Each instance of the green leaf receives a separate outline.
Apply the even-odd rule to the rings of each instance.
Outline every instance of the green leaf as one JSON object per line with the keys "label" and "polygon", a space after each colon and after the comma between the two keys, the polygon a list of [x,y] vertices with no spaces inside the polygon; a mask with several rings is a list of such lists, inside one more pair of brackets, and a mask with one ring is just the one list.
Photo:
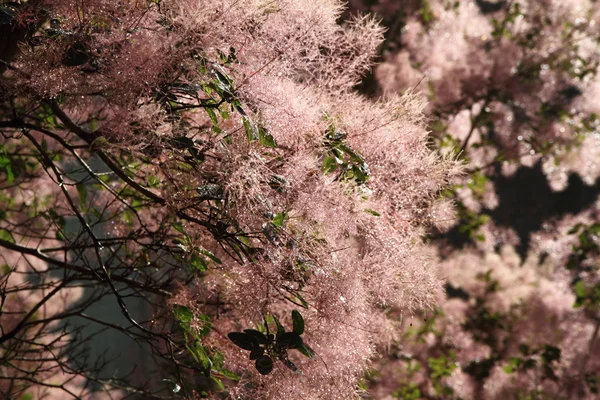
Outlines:
{"label": "green leaf", "polygon": [[126,209],[123,213],[122,216],[123,220],[130,226],[134,226],[133,225],[135,218],[135,214],[130,209]]}
{"label": "green leaf", "polygon": [[299,305],[304,308],[307,309],[309,308],[308,302],[297,292],[295,292],[293,293],[294,297],[301,303],[297,305]]}
{"label": "green leaf", "polygon": [[353,164],[346,164],[346,171],[344,174],[344,180],[355,180],[358,184],[367,182],[370,176],[370,173],[367,165],[363,163],[363,164],[359,165]]}
{"label": "green leaf", "polygon": [[338,148],[337,147],[333,147],[331,150],[331,152],[336,159],[337,163],[341,165],[344,164],[344,160],[343,162],[344,156],[344,152]]}
{"label": "green leaf", "polygon": [[222,381],[219,379],[213,376],[211,376],[211,380],[216,384],[220,391],[221,391],[225,390],[225,387]]}
{"label": "green leaf", "polygon": [[222,262],[220,258],[218,257],[213,253],[208,250],[204,249],[198,249],[199,252],[207,257],[217,264],[222,264]]}
{"label": "green leaf", "polygon": [[304,343],[303,342],[303,345],[296,349],[302,354],[312,359],[316,358],[316,354],[314,351],[308,344]]}
{"label": "green leaf", "polygon": [[252,142],[258,139],[258,133],[256,128],[252,120],[251,120],[246,116],[245,115],[242,119],[243,126],[247,136],[248,142]]}
{"label": "green leaf", "polygon": [[237,381],[238,381],[241,379],[238,375],[231,371],[226,369],[221,369],[218,371],[216,371],[225,377],[232,380]]}
{"label": "green leaf", "polygon": [[265,355],[264,355],[260,357],[255,361],[255,366],[257,370],[260,374],[265,375],[269,374],[273,369],[273,360],[269,357]]}
{"label": "green leaf", "polygon": [[365,209],[364,211],[368,213],[378,217],[382,215],[381,214],[374,210],[370,209]]}
{"label": "green leaf", "polygon": [[257,330],[251,329],[246,329],[245,328],[244,333],[254,338],[258,343],[266,345],[267,343],[267,339],[266,335],[261,332]]}
{"label": "green leaf", "polygon": [[234,87],[235,85],[233,79],[227,74],[225,70],[217,65],[213,65],[213,69],[212,71],[215,75],[219,83],[222,87],[225,90],[232,93],[235,91]]}
{"label": "green leaf", "polygon": [[223,368],[224,362],[224,357],[222,353],[217,350],[215,350],[213,355],[212,357],[213,367],[219,371],[225,369]]}
{"label": "green leaf", "polygon": [[220,114],[222,119],[225,120],[229,119],[230,117],[230,112],[229,112],[225,110],[220,110]]}
{"label": "green leaf", "polygon": [[286,332],[277,336],[277,347],[281,349],[296,349],[302,347],[303,341],[300,335],[294,332]]}
{"label": "green leaf", "polygon": [[[577,297],[577,301],[586,297],[587,292],[585,284],[582,280],[578,280],[580,281],[577,281],[573,288],[575,293]],[[582,305],[582,303],[580,304],[576,303],[576,307]]]}
{"label": "green leaf", "polygon": [[277,227],[281,228],[284,224],[289,218],[288,214],[285,212],[281,212],[279,213],[278,213],[273,217],[272,224],[276,226]]}
{"label": "green leaf", "polygon": [[596,235],[600,234],[600,223],[594,223],[594,224],[590,226],[589,230],[592,235]]}
{"label": "green leaf", "polygon": [[190,138],[183,136],[179,136],[181,137],[176,137],[171,140],[171,142],[175,148],[182,149],[186,149],[191,148],[195,146],[195,142]]}
{"label": "green leaf", "polygon": [[232,99],[230,103],[232,107],[232,111],[235,109],[242,117],[246,117],[247,115],[243,108],[242,109],[241,102],[237,99]]}
{"label": "green leaf", "polygon": [[394,398],[405,400],[418,400],[422,398],[421,393],[419,388],[416,384],[412,383],[407,383],[392,394],[393,399]]}
{"label": "green leaf", "polygon": [[7,241],[11,243],[16,243],[16,242],[11,232],[7,230],[4,228],[0,228],[0,239]]}
{"label": "green leaf", "polygon": [[226,63],[228,58],[226,54],[219,49],[216,49],[217,54],[217,58],[223,63]]}
{"label": "green leaf", "polygon": [[197,253],[193,253],[190,259],[190,263],[193,268],[198,271],[203,272],[207,270],[208,266],[202,257],[200,257]]}
{"label": "green leaf", "polygon": [[281,175],[274,175],[269,178],[269,186],[273,189],[279,191],[277,192],[282,192],[286,190],[290,185],[289,181],[283,176]]}
{"label": "green leaf", "polygon": [[4,168],[6,172],[7,176],[7,182],[10,186],[14,181],[14,174],[12,169],[10,165],[6,165]]}
{"label": "green leaf", "polygon": [[213,126],[218,126],[218,119],[216,114],[213,108],[210,107],[206,107],[204,108],[207,113],[213,124]]}
{"label": "green leaf", "polygon": [[227,336],[232,342],[242,349],[251,351],[261,346],[260,345],[259,342],[252,336],[246,333],[238,332],[230,332]]}
{"label": "green leaf", "polygon": [[88,195],[87,186],[86,184],[77,184],[77,189],[82,206],[87,206]]}
{"label": "green leaf", "polygon": [[229,48],[229,52],[230,53],[226,54],[224,52],[219,49],[216,50],[217,54],[217,57],[221,63],[228,65],[237,60],[237,58],[235,52],[235,48],[231,47]]}
{"label": "green leaf", "polygon": [[503,368],[505,372],[510,374],[511,373],[515,372],[519,367],[523,361],[521,358],[513,357],[512,356],[509,360],[507,365]]}
{"label": "green leaf", "polygon": [[67,239],[63,231],[58,230],[57,232],[56,230],[55,236],[58,241],[63,241],[63,242],[67,240]]}
{"label": "green leaf", "polygon": [[444,377],[450,376],[457,366],[455,362],[453,362],[454,354],[453,352],[450,352],[449,356],[443,355],[437,358],[432,358],[434,357],[428,359],[428,364],[432,372],[430,376],[434,379],[440,379]]}
{"label": "green leaf", "polygon": [[188,350],[196,362],[200,364],[201,368],[205,371],[205,376],[209,376],[212,366],[212,362],[208,356],[206,350],[199,341],[195,341],[195,343],[191,346],[187,346]]}
{"label": "green leaf", "polygon": [[[0,7],[0,25],[8,25],[12,23],[16,16],[16,12],[12,9],[3,5],[1,6]],[[19,3],[14,3],[17,4]]]}
{"label": "green leaf", "polygon": [[277,331],[276,336],[279,337],[285,333],[285,329],[278,319],[275,315],[272,315],[272,317],[277,327]]}
{"label": "green leaf", "polygon": [[304,330],[304,320],[302,316],[298,311],[294,310],[292,311],[293,331],[293,332],[299,335],[303,334]]}
{"label": "green leaf", "polygon": [[212,325],[211,320],[209,316],[204,314],[199,314],[195,317],[200,321],[204,323],[200,326],[202,327],[197,328],[197,333],[200,338],[203,338],[207,336],[210,332]]}
{"label": "green leaf", "polygon": [[7,155],[4,147],[0,145],[0,167],[4,168],[5,166],[10,164],[10,160]]}
{"label": "green leaf", "polygon": [[336,169],[338,164],[336,158],[332,156],[327,156],[323,161],[322,167],[323,173],[328,174],[334,172]]}
{"label": "green leaf", "polygon": [[0,145],[0,169],[4,169],[6,173],[7,177],[7,182],[10,186],[14,181],[14,175],[13,171],[11,167],[11,161],[9,157],[5,147],[1,144]]}
{"label": "green leaf", "polygon": [[554,361],[560,361],[561,355],[561,351],[559,348],[546,344],[543,351],[542,356],[544,363],[548,364]]}
{"label": "green leaf", "polygon": [[359,154],[349,147],[342,143],[340,143],[337,147],[349,156],[351,160],[357,163],[362,163],[364,162],[364,158]]}
{"label": "green leaf", "polygon": [[190,325],[193,319],[193,313],[188,307],[177,304],[173,306],[173,312],[175,317],[179,324],[185,331],[190,332]]}
{"label": "green leaf", "polygon": [[251,360],[255,360],[264,355],[265,349],[266,348],[260,347],[256,347],[258,348],[254,348],[250,353],[249,358]]}
{"label": "green leaf", "polygon": [[264,127],[260,126],[258,128],[258,135],[259,143],[267,147],[273,148],[277,147],[276,143],[273,137]]}
{"label": "green leaf", "polygon": [[147,180],[148,180],[148,186],[151,188],[155,188],[159,186],[160,182],[160,178],[156,177],[157,176],[150,175]]}
{"label": "green leaf", "polygon": [[175,229],[175,230],[187,236],[188,236],[187,232],[186,232],[181,223],[177,222],[175,222],[170,225]]}

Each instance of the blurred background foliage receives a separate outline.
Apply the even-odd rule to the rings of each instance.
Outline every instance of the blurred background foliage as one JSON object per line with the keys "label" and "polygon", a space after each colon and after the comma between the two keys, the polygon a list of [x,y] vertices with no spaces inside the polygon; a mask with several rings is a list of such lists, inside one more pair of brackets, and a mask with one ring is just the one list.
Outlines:
{"label": "blurred background foliage", "polygon": [[454,200],[457,219],[441,227],[432,226],[424,239],[440,257],[443,277],[447,279],[445,299],[431,313],[405,320],[403,338],[395,343],[389,354],[376,362],[363,381],[366,399],[551,399],[598,398],[600,346],[598,335],[600,316],[599,238],[600,184],[599,81],[598,74],[600,5],[597,1],[373,0],[353,0],[346,14],[375,13],[387,29],[377,64],[356,89],[373,100],[408,91],[418,92],[430,102],[427,111],[431,148],[463,160],[466,173],[438,196]]}

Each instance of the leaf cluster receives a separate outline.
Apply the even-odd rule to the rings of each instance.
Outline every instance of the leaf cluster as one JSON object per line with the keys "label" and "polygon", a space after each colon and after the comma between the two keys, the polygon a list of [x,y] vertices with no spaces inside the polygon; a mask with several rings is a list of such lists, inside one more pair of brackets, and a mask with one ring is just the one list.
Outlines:
{"label": "leaf cluster", "polygon": [[345,143],[346,133],[337,129],[331,117],[327,115],[326,117],[330,122],[324,138],[325,156],[322,163],[322,169],[325,174],[330,174],[337,171],[338,175],[336,178],[342,181],[352,181],[359,185],[366,183],[370,176],[370,169],[363,156]]}
{"label": "leaf cluster", "polygon": [[[263,326],[264,332],[259,330],[251,329],[246,329],[242,332],[230,332],[228,335],[229,339],[240,348],[250,351],[249,360],[255,360],[255,367],[260,374],[265,375],[269,374],[274,369],[274,360],[278,359],[288,368],[294,372],[298,372],[297,366],[289,359],[287,354],[288,350],[295,349],[304,355],[311,358],[315,358],[315,353],[303,340],[301,336],[304,332],[304,321],[302,315],[297,311],[293,309],[292,314],[293,327],[292,331],[286,331],[275,315],[268,315]],[[269,332],[269,321],[274,321],[276,328],[276,335]]]}
{"label": "leaf cluster", "polygon": [[[223,378],[236,381],[240,379],[236,374],[224,367],[224,355],[217,349],[203,345],[203,341],[209,335],[212,328],[211,320],[209,316],[204,314],[199,314],[195,315],[191,309],[182,305],[174,305],[173,310],[173,314],[180,330],[184,333],[185,348],[192,357],[195,369],[199,369],[204,376],[209,379],[218,391],[225,390],[225,386],[222,381]],[[185,386],[189,386],[185,382],[181,382]],[[208,397],[208,392],[204,394]]]}

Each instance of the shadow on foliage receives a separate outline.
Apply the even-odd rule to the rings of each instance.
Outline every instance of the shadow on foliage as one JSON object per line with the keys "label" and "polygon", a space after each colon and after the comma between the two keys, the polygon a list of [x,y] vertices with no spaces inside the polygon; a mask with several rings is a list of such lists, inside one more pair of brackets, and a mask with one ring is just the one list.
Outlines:
{"label": "shadow on foliage", "polygon": [[[554,192],[550,187],[548,181],[542,170],[541,161],[531,167],[522,166],[512,175],[507,177],[501,174],[499,164],[495,169],[494,173],[489,178],[494,184],[499,204],[495,209],[483,208],[480,213],[488,215],[495,225],[501,227],[509,227],[515,230],[519,238],[519,244],[516,249],[523,260],[527,254],[530,244],[530,234],[540,230],[545,222],[553,219],[560,218],[567,214],[576,214],[592,205],[600,193],[600,178],[596,180],[595,185],[586,185],[578,174],[571,173],[568,177],[568,183],[564,191]],[[472,239],[461,228],[462,221],[445,234],[434,235],[434,238],[441,239],[453,248],[461,248]]]}
{"label": "shadow on foliage", "polygon": [[505,0],[488,1],[482,0],[476,0],[475,2],[478,7],[483,14],[489,14],[497,12],[503,10],[508,4],[510,7],[510,3]]}

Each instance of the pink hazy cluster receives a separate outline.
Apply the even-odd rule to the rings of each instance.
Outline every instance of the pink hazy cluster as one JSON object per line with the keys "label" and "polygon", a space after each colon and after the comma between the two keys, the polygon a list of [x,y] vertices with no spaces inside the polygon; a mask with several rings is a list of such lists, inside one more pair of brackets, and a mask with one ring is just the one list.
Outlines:
{"label": "pink hazy cluster", "polygon": [[[444,260],[442,270],[448,278],[448,284],[465,290],[472,296],[468,299],[450,298],[443,303],[430,328],[426,328],[428,322],[409,320],[405,322],[403,339],[396,343],[392,355],[377,361],[374,366],[380,374],[372,378],[374,384],[370,392],[377,399],[399,398],[398,388],[414,385],[421,389],[421,396],[440,396],[439,388],[432,384],[431,371],[427,369],[428,361],[447,353],[452,372],[441,379],[441,385],[445,388],[448,398],[483,399],[519,398],[535,392],[541,397],[591,399],[596,397],[582,383],[586,378],[595,374],[599,366],[600,346],[597,340],[597,323],[572,305],[575,300],[563,268],[558,267],[556,261],[550,258],[542,265],[538,264],[538,259],[534,254],[522,261],[511,246],[505,246],[497,253],[480,254],[474,251],[466,251]],[[468,327],[481,308],[478,304],[483,304],[488,317],[498,315],[500,324],[489,326],[484,332]],[[554,378],[544,375],[542,351],[546,345],[560,349],[560,360],[551,362]],[[481,381],[467,371],[475,365],[483,368],[490,359],[498,355],[500,350],[503,360],[495,363]],[[509,361],[513,358],[529,359],[536,363],[533,368],[509,370]],[[525,345],[532,355],[525,356],[522,351]],[[485,342],[489,338],[494,338],[492,342]]]}
{"label": "pink hazy cluster", "polygon": [[[525,159],[532,155],[547,154],[546,145],[554,146],[550,161],[560,163],[568,153],[583,160],[588,180],[597,177],[597,164],[593,155],[598,147],[596,133],[581,130],[582,123],[597,125],[597,119],[589,116],[598,115],[600,108],[594,94],[598,78],[594,72],[598,63],[596,37],[598,33],[598,5],[590,1],[514,2],[484,14],[474,0],[456,2],[430,1],[417,12],[409,13],[400,39],[401,51],[384,54],[384,62],[374,71],[382,94],[401,93],[418,84],[430,101],[430,110],[436,110],[441,121],[448,125],[448,133],[463,141],[469,132],[473,130],[470,144],[479,143],[481,138],[493,134],[499,148],[507,159]],[[485,165],[499,154],[485,147],[469,151],[476,166]],[[494,132],[489,132],[486,124],[473,124],[473,120],[483,109],[494,122]],[[566,159],[564,164],[548,173],[554,177],[578,168]],[[569,114],[550,118],[545,112],[553,107],[563,109]],[[453,120],[461,111],[471,118],[471,123],[454,124]],[[571,152],[571,147],[586,143]],[[424,23],[425,12],[428,16]]]}
{"label": "pink hazy cluster", "polygon": [[[391,29],[381,63],[374,69],[378,97],[386,98],[418,88],[429,103],[425,112],[430,115],[431,135],[441,142],[442,152],[457,153],[468,163],[469,177],[457,179],[456,197],[473,215],[494,214],[504,200],[498,182],[541,166],[541,185],[549,188],[547,195],[522,187],[531,198],[553,196],[582,183],[565,202],[583,199],[585,190],[595,191],[594,199],[579,209],[549,216],[529,233],[528,251],[520,257],[517,250],[524,240],[516,225],[536,213],[525,204],[511,203],[516,208],[501,215],[512,221],[485,219],[478,231],[482,238],[451,254],[444,248],[437,248],[443,265],[441,273],[449,285],[448,295],[430,327],[429,322],[405,324],[403,338],[392,347],[398,351],[375,364],[380,375],[369,376],[374,398],[403,398],[412,384],[423,397],[479,399],[528,398],[596,398],[589,381],[597,378],[599,348],[597,306],[591,310],[574,307],[576,299],[573,287],[577,273],[566,268],[580,241],[571,229],[578,224],[590,225],[598,222],[600,206],[597,196],[600,141],[598,122],[600,107],[598,100],[599,6],[595,1],[412,1],[392,2],[383,0],[375,2],[350,2],[357,9],[376,11]],[[450,389],[444,395],[427,362],[442,355],[448,356],[451,373],[441,379],[441,386]],[[554,379],[543,374],[541,350],[545,345],[560,349],[560,360],[553,363]],[[490,324],[486,333],[476,330],[472,321],[484,307],[490,321],[497,317],[503,326]],[[588,259],[588,271],[577,276],[593,285],[598,280],[598,262]],[[510,370],[509,359],[532,357],[537,367]],[[522,346],[540,350],[534,355],[523,356]],[[474,187],[478,172],[486,178],[479,188]],[[479,379],[475,378],[490,362],[493,367]],[[485,342],[492,335],[498,340],[498,348]],[[540,198],[539,208],[545,207],[544,199]],[[597,235],[590,239],[597,245]]]}
{"label": "pink hazy cluster", "polygon": [[[248,233],[250,244],[263,250],[253,259],[232,256],[204,227],[190,223],[182,225],[198,247],[212,250],[223,262],[213,265],[193,286],[180,288],[171,301],[212,317],[212,330],[202,345],[223,351],[226,367],[242,376],[242,382],[229,391],[245,398],[276,399],[349,399],[357,396],[357,381],[378,346],[387,344],[395,335],[397,323],[385,315],[390,307],[405,313],[433,305],[441,290],[435,264],[420,245],[421,226],[440,212],[450,218],[447,204],[438,206],[437,194],[459,170],[454,161],[436,156],[426,145],[427,134],[422,118],[423,102],[411,94],[395,96],[375,104],[350,91],[372,62],[383,31],[370,17],[359,17],[341,26],[337,22],[343,7],[341,1],[250,1],[176,0],[168,2],[46,1],[45,5],[53,21],[26,47],[10,72],[15,93],[24,98],[57,98],[74,122],[104,136],[96,144],[109,153],[124,149],[135,155],[152,146],[159,148],[149,167],[164,184],[160,190],[167,203],[163,212],[177,213],[198,202],[196,188],[209,184],[223,187],[227,217],[236,220],[236,229]],[[289,314],[300,303],[289,301],[290,290],[302,296],[306,326],[305,340],[316,352],[315,360],[289,354],[301,371],[296,375],[277,362],[275,372],[261,377],[243,351],[226,338],[227,332],[256,327],[268,313],[277,314],[285,325],[290,326]],[[155,98],[162,88],[176,83],[190,90],[226,73],[235,83],[235,93],[246,115],[231,107],[232,118],[219,121],[220,132],[209,131],[211,121],[201,107],[185,109],[178,120],[168,117]],[[368,179],[359,183],[346,178],[341,160],[335,172],[325,174],[323,164],[329,151],[326,133],[338,135],[356,154]],[[199,168],[182,169],[171,160],[172,140],[181,136],[201,144],[206,157]],[[277,144],[273,149],[246,139],[243,122],[250,119],[268,131]],[[287,216],[276,235],[263,233],[278,212]],[[229,65],[217,65],[218,53],[227,54],[234,49],[238,58]],[[208,300],[216,297],[225,303],[225,311],[215,311]],[[276,191],[271,181],[275,175],[282,186]],[[201,69],[200,59],[213,61]],[[195,104],[191,94],[183,103]],[[126,236],[126,225],[118,233]]]}

